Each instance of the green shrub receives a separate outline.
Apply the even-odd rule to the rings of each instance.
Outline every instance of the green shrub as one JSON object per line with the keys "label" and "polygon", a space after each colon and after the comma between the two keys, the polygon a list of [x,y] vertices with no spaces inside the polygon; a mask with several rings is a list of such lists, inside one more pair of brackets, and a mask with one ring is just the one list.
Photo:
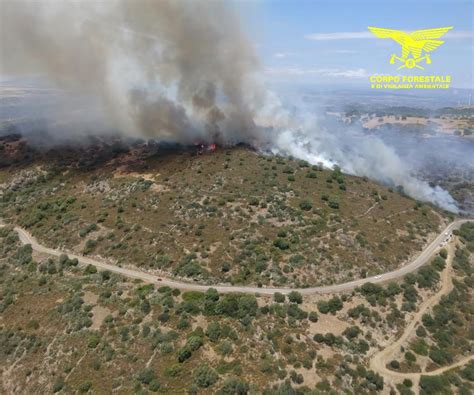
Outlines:
{"label": "green shrub", "polygon": [[425,337],[427,334],[426,330],[421,324],[416,330],[416,335],[419,337]]}
{"label": "green shrub", "polygon": [[429,356],[431,360],[439,365],[441,365],[448,364],[452,362],[453,358],[450,352],[444,349],[442,349],[438,347],[432,347],[430,351],[429,352]]}
{"label": "green shrub", "polygon": [[175,274],[186,277],[195,277],[199,276],[203,274],[203,270],[201,266],[193,260],[189,260],[187,261],[181,262],[176,268],[174,272]]}
{"label": "green shrub", "polygon": [[360,328],[357,326],[350,326],[344,330],[342,334],[348,339],[350,340],[357,337],[361,332]]}
{"label": "green shrub", "polygon": [[182,363],[183,362],[191,357],[192,353],[186,346],[184,346],[179,349],[177,353],[178,361]]}
{"label": "green shrub", "polygon": [[395,360],[392,360],[390,363],[390,367],[393,369],[397,370],[400,368],[400,364],[399,361]]}
{"label": "green shrub", "polygon": [[220,298],[215,307],[216,314],[221,315],[227,316],[240,319],[249,316],[254,317],[258,310],[258,306],[256,298],[252,295],[234,294],[226,294]]}
{"label": "green shrub", "polygon": [[288,295],[288,298],[291,303],[301,304],[303,300],[302,296],[299,292],[295,291],[291,291]]}
{"label": "green shrub", "polygon": [[322,301],[318,302],[318,308],[321,313],[326,314],[330,312],[334,314],[343,308],[343,304],[341,299],[337,296],[333,297],[327,301]]}
{"label": "green shrub", "polygon": [[424,395],[439,394],[444,394],[449,389],[450,385],[449,381],[447,380],[445,376],[441,375],[435,376],[428,376],[422,375],[420,379],[420,394]]}
{"label": "green shrub", "polygon": [[292,317],[299,320],[305,319],[308,317],[308,313],[299,308],[296,304],[290,304],[287,308],[287,313],[289,317]]}
{"label": "green shrub", "polygon": [[148,388],[153,392],[157,392],[161,386],[161,384],[157,379],[153,379],[150,383]]}
{"label": "green shrub", "polygon": [[330,197],[328,203],[329,207],[335,209],[339,209],[339,201],[337,197]]}
{"label": "green shrub", "polygon": [[213,342],[217,342],[221,336],[221,327],[219,323],[217,322],[211,322],[208,326],[206,332],[206,336]]}
{"label": "green shrub", "polygon": [[92,252],[94,250],[97,245],[97,240],[93,239],[88,239],[85,244],[85,247],[83,251],[84,254],[88,254]]}
{"label": "green shrub", "polygon": [[82,393],[87,393],[92,387],[92,382],[89,380],[88,380],[84,382],[79,386],[79,392]]}
{"label": "green shrub", "polygon": [[191,335],[188,339],[186,343],[186,348],[187,346],[190,351],[195,351],[197,350],[204,344],[203,339],[201,336],[193,335]]}
{"label": "green shrub", "polygon": [[285,295],[279,292],[277,292],[274,294],[274,298],[275,302],[280,303],[284,303],[285,301]]}
{"label": "green shrub", "polygon": [[229,377],[224,383],[222,387],[218,390],[217,395],[247,395],[250,387],[247,383],[236,377]]}
{"label": "green shrub", "polygon": [[329,305],[327,301],[319,301],[317,304],[318,309],[320,313],[325,314],[329,313],[330,310]]}
{"label": "green shrub", "polygon": [[384,292],[387,297],[391,297],[396,295],[400,293],[401,291],[401,287],[395,282],[390,282]]}
{"label": "green shrub", "polygon": [[98,333],[94,333],[89,339],[88,343],[88,347],[91,348],[96,348],[97,346],[100,342],[101,338],[99,334]]}
{"label": "green shrub", "polygon": [[466,366],[460,373],[462,377],[472,382],[474,382],[474,362],[472,361],[466,365]]}
{"label": "green shrub", "polygon": [[251,197],[249,201],[249,205],[254,206],[258,206],[259,204],[259,200],[255,197]]}
{"label": "green shrub", "polygon": [[225,356],[230,355],[233,351],[233,347],[231,342],[226,340],[222,342],[215,348],[220,355]]}
{"label": "green shrub", "polygon": [[60,392],[58,391],[62,390],[65,385],[65,382],[63,377],[58,377],[54,383],[53,382],[52,391],[53,393]]}
{"label": "green shrub", "polygon": [[411,347],[411,348],[415,353],[419,355],[426,356],[428,355],[428,345],[425,340],[420,338],[412,342]]}
{"label": "green shrub", "polygon": [[312,205],[311,201],[307,200],[304,200],[299,203],[300,210],[301,209],[305,211],[308,211],[312,209]]}
{"label": "green shrub", "polygon": [[318,314],[316,312],[312,311],[311,311],[308,316],[309,321],[313,322],[317,322],[318,320]]}
{"label": "green shrub", "polygon": [[434,269],[438,271],[442,271],[445,267],[446,265],[446,261],[440,256],[436,256],[438,257],[435,257],[431,263],[431,264]]}
{"label": "green shrub", "polygon": [[201,365],[195,370],[194,375],[194,381],[199,387],[206,388],[210,387],[218,381],[219,377],[218,373],[213,369],[207,365]]}
{"label": "green shrub", "polygon": [[190,327],[190,323],[189,320],[184,317],[182,317],[178,320],[176,328],[180,330],[186,329]]}
{"label": "green shrub", "polygon": [[80,230],[79,233],[80,237],[84,237],[88,234],[92,232],[97,230],[98,228],[97,224],[93,223]]}
{"label": "green shrub", "polygon": [[145,384],[150,384],[156,377],[156,375],[153,369],[147,368],[138,373],[137,378],[140,383]]}
{"label": "green shrub", "polygon": [[146,300],[147,299],[143,300],[140,306],[140,310],[146,315],[150,313],[151,309],[150,303]]}
{"label": "green shrub", "polygon": [[404,379],[403,381],[403,385],[407,387],[407,388],[411,388],[413,386],[413,382],[409,379]]}
{"label": "green shrub", "polygon": [[179,364],[174,364],[170,366],[166,368],[165,368],[164,372],[165,376],[170,377],[178,377],[181,373],[183,369],[182,368]]}
{"label": "green shrub", "polygon": [[409,351],[405,352],[405,356],[404,354],[406,360],[410,363],[412,363],[416,361],[416,356],[412,353]]}
{"label": "green shrub", "polygon": [[85,275],[93,274],[97,273],[97,269],[94,265],[88,264],[85,269],[84,272]]}
{"label": "green shrub", "polygon": [[376,373],[371,370],[368,370],[366,373],[366,377],[367,381],[371,383],[380,391],[384,388],[384,382],[383,377]]}
{"label": "green shrub", "polygon": [[285,250],[289,248],[290,247],[289,243],[285,240],[281,238],[277,238],[273,243],[273,245],[281,250]]}

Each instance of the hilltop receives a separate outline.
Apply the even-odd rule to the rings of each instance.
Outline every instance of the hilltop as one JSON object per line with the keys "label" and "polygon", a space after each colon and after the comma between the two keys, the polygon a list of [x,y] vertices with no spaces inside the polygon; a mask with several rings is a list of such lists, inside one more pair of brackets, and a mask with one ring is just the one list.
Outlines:
{"label": "hilltop", "polygon": [[131,145],[118,141],[81,146],[36,150],[21,140],[11,139],[2,143],[10,164],[0,169],[0,180],[3,193],[1,207],[5,221],[25,227],[44,244],[78,253],[103,257],[117,264],[134,266],[148,271],[211,284],[223,283],[297,287],[331,284],[376,274],[397,268],[418,252],[446,222],[446,217],[431,206],[417,202],[393,190],[366,179],[343,174],[338,168],[331,170],[294,159],[261,154],[246,147],[189,148],[167,147],[139,142]]}

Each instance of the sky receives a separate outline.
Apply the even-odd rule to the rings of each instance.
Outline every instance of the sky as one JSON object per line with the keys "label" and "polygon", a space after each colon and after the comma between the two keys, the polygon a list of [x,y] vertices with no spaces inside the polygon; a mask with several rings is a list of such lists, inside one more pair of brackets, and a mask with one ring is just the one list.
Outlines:
{"label": "sky", "polygon": [[[292,85],[310,84],[345,87],[370,88],[369,76],[380,74],[387,75],[451,75],[452,87],[474,89],[474,0],[283,0],[202,0],[203,6],[212,7],[212,1],[227,1],[235,6],[241,17],[244,31],[249,37],[260,57],[262,69],[267,81]],[[377,38],[368,30],[368,26],[408,31],[449,26],[454,28],[441,38],[446,42],[431,53],[432,64],[425,66],[425,70],[413,69],[396,71],[399,64],[391,65],[389,61],[392,54],[401,55],[401,46],[392,40]]]}
{"label": "sky", "polygon": [[[369,86],[368,76],[375,74],[403,75],[407,74],[452,75],[452,87],[473,89],[474,49],[474,0],[435,0],[399,1],[299,0],[259,0],[251,1],[235,0],[251,37],[262,59],[262,65],[269,80],[280,81],[344,85]],[[367,26],[372,26],[406,31],[453,26],[452,30],[442,36],[445,43],[431,53],[432,63],[423,70],[416,69],[396,71],[398,66],[389,64],[391,54],[401,55],[401,46],[392,40],[376,38],[368,31]]]}

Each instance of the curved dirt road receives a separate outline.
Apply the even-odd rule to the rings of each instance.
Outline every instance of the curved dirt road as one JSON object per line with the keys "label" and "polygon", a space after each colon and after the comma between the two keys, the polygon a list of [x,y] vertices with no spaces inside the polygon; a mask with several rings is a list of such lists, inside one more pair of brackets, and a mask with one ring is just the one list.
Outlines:
{"label": "curved dirt road", "polygon": [[393,383],[405,379],[409,379],[413,380],[415,393],[419,393],[419,381],[421,376],[434,376],[439,375],[447,371],[461,366],[469,362],[474,359],[474,355],[470,355],[463,358],[454,364],[442,367],[432,371],[411,373],[409,372],[400,372],[389,369],[386,365],[391,361],[394,355],[400,348],[410,337],[414,332],[416,327],[421,321],[422,316],[429,309],[438,304],[442,297],[450,292],[453,288],[453,284],[451,274],[453,257],[454,255],[454,246],[451,244],[448,248],[448,255],[447,264],[441,275],[441,288],[437,292],[424,302],[421,305],[409,324],[405,328],[403,334],[395,341],[374,355],[370,361],[370,368],[384,377]]}
{"label": "curved dirt road", "polygon": [[95,266],[99,269],[106,270],[123,275],[130,278],[140,279],[146,282],[162,285],[166,285],[171,287],[185,290],[204,291],[210,288],[215,288],[218,292],[223,293],[237,292],[244,293],[255,293],[271,295],[277,292],[285,294],[295,290],[305,295],[314,294],[324,294],[348,291],[362,285],[367,282],[380,283],[399,278],[417,269],[429,261],[432,256],[437,250],[442,242],[447,238],[446,233],[450,234],[454,229],[458,229],[463,223],[470,222],[474,222],[472,219],[460,219],[451,223],[422,251],[418,257],[408,264],[396,270],[379,275],[335,285],[297,289],[285,288],[273,288],[231,285],[203,285],[195,283],[175,280],[168,278],[155,275],[134,269],[125,268],[110,264],[91,258],[74,254],[68,252],[50,248],[42,245],[30,234],[24,229],[20,227],[14,228],[23,244],[30,244],[35,251],[55,256],[66,254],[71,258],[76,258],[81,265],[91,265]]}
{"label": "curved dirt road", "polygon": [[370,367],[384,376],[399,377],[407,378],[409,376],[412,378],[419,375],[419,373],[404,373],[395,371],[387,368],[386,365],[396,352],[413,333],[417,325],[427,310],[438,303],[443,295],[449,294],[453,287],[450,274],[452,263],[453,254],[452,247],[450,247],[446,267],[443,271],[441,277],[441,287],[439,291],[423,302],[409,324],[405,327],[402,335],[395,341],[383,349],[373,356],[370,362]]}

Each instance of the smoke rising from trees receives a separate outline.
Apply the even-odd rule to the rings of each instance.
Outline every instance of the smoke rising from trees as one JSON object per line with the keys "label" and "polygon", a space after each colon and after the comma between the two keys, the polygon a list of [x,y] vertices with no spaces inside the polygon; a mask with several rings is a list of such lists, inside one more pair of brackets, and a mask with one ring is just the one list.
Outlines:
{"label": "smoke rising from trees", "polygon": [[252,109],[257,107],[260,92],[256,89],[250,89],[252,73],[257,70],[258,60],[252,48],[241,33],[236,15],[221,2],[213,2],[211,7],[195,1],[154,0],[93,2],[25,1],[2,2],[2,74],[42,74],[65,89],[99,98],[114,126],[132,135],[189,143],[198,138],[232,141],[235,135],[246,135],[255,129]]}
{"label": "smoke rising from trees", "polygon": [[[410,175],[409,170],[392,149],[377,138],[361,139],[349,134],[323,128],[303,109],[299,115],[289,113],[274,94],[265,88],[259,77],[259,59],[244,32],[236,12],[225,2],[208,3],[180,0],[113,0],[101,2],[3,0],[1,6],[1,66],[0,75],[41,75],[73,95],[90,97],[99,103],[109,123],[125,135],[186,144],[202,141],[230,144],[244,142],[261,149],[295,156],[313,163],[336,164],[349,173],[368,176],[391,185],[401,185],[408,194],[418,199],[432,202],[451,211],[458,211],[450,194],[440,188],[434,188]],[[65,128],[60,133],[74,133]]]}

